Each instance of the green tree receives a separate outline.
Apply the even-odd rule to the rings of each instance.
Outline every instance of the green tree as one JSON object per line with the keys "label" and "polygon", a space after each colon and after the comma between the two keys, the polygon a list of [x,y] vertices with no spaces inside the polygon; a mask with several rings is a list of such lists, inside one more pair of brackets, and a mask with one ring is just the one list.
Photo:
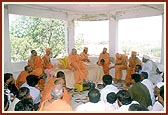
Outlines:
{"label": "green tree", "polygon": [[12,61],[24,61],[28,59],[30,55],[30,51],[33,49],[34,49],[39,53],[37,54],[42,55],[45,53],[45,49],[49,47],[53,49],[52,50],[53,56],[57,56],[63,52],[64,54],[65,52],[65,28],[64,21],[60,20],[52,19],[41,18],[26,16],[17,16],[15,20],[10,24],[10,33],[11,51]]}

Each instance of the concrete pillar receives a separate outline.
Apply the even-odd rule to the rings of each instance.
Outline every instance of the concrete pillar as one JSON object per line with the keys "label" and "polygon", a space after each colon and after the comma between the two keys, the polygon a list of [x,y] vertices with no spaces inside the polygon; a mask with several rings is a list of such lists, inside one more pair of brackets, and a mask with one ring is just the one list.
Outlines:
{"label": "concrete pillar", "polygon": [[74,49],[74,20],[72,19],[68,19],[68,30],[67,28],[68,32],[68,37],[67,35],[68,39],[67,38],[68,42],[67,40],[68,44],[67,46],[69,47],[67,49],[68,53],[70,53],[72,49],[73,47]]}
{"label": "concrete pillar", "polygon": [[109,50],[110,56],[115,56],[115,54],[118,50],[118,21],[115,19],[111,17],[110,16],[109,23]]}
{"label": "concrete pillar", "polygon": [[162,36],[161,40],[162,38],[161,49],[161,56],[160,63],[163,64],[164,64],[165,54],[164,56],[165,52],[165,50],[166,46],[165,48],[166,44],[166,39],[164,34],[165,34],[164,30],[165,32],[165,27],[164,23],[165,19],[164,18],[164,14],[162,14]]}
{"label": "concrete pillar", "polygon": [[4,8],[4,24],[3,22],[4,26],[3,24],[4,29],[2,30],[4,30],[2,34],[4,34],[3,39],[2,37],[3,43],[2,41],[3,46],[2,49],[3,47],[3,52],[2,57],[3,55],[3,59],[2,63],[4,63],[4,72],[12,72],[13,71],[12,66],[11,60],[10,45],[9,29],[9,17],[8,10],[8,6],[5,5]]}

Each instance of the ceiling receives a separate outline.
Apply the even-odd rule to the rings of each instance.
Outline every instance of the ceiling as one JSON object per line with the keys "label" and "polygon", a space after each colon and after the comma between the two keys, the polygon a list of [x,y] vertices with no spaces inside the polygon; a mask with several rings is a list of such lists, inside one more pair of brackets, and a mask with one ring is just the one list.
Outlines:
{"label": "ceiling", "polygon": [[34,7],[46,8],[51,10],[55,10],[59,11],[60,10],[66,12],[83,13],[96,13],[107,12],[120,11],[127,10],[131,9],[130,10],[142,7],[150,8],[155,9],[162,10],[164,9],[164,5],[162,4],[137,4],[139,3],[135,4],[131,3],[121,4],[111,3],[111,2],[107,4],[100,3],[102,4],[98,3],[86,4],[76,4],[78,3],[71,4],[73,3],[65,4],[60,4],[56,3],[50,4],[33,4],[29,5],[31,4],[28,5]]}

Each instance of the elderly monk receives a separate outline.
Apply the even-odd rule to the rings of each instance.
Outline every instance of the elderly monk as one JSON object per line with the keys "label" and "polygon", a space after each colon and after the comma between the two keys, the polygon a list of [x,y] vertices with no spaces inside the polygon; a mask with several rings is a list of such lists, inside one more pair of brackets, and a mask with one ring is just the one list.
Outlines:
{"label": "elderly monk", "polygon": [[43,64],[44,72],[47,76],[46,81],[46,83],[51,76],[50,75],[51,70],[52,72],[53,65],[51,63],[50,59],[51,49],[49,48],[46,49],[46,54],[42,57],[43,61]]}
{"label": "elderly monk", "polygon": [[80,54],[81,60],[85,62],[90,62],[90,60],[88,58],[89,54],[87,54],[88,50],[88,47],[84,47],[83,53],[82,51]]}
{"label": "elderly monk", "polygon": [[110,59],[109,53],[107,53],[107,48],[103,48],[103,50],[101,54],[100,52],[99,58],[97,64],[103,67],[104,73],[105,74],[109,74],[109,71]]}
{"label": "elderly monk", "polygon": [[39,82],[40,87],[43,87],[44,85],[44,80],[42,79],[43,75],[43,61],[41,57],[36,54],[38,53],[34,50],[32,50],[31,53],[31,55],[28,61],[28,66],[32,67],[33,71],[30,73],[34,75],[39,76],[39,78],[41,78]]}
{"label": "elderly monk", "polygon": [[66,89],[66,88],[65,84],[66,86],[65,79],[65,74],[61,71],[60,70],[57,74],[57,76],[53,78],[49,79],[48,83],[47,81],[44,88],[44,91],[42,92],[42,96],[40,104],[47,100],[48,100],[52,98],[50,94],[50,89],[51,91],[52,86],[59,84],[62,84],[63,88],[63,94],[62,99],[68,103],[69,104],[70,104],[72,97],[71,96]]}
{"label": "elderly monk", "polygon": [[81,56],[77,54],[77,50],[74,48],[73,48],[71,53],[69,54],[68,59],[68,66],[69,64],[68,68],[74,72],[75,79],[75,83],[81,83],[86,81],[88,72],[85,66],[84,65],[83,61],[81,61],[80,57]]}
{"label": "elderly monk", "polygon": [[127,86],[129,86],[131,81],[131,74],[134,74],[135,72],[135,66],[138,65],[142,65],[141,61],[137,56],[137,52],[136,51],[132,51],[131,54],[131,56],[128,61],[129,64],[127,68],[126,78],[125,81]]}
{"label": "elderly monk", "polygon": [[21,72],[18,76],[16,80],[16,86],[19,90],[21,86],[21,85],[26,82],[26,78],[30,73],[31,75],[32,69],[31,67],[27,65],[27,66],[24,67],[24,71]]}
{"label": "elderly monk", "polygon": [[49,69],[53,68],[53,64],[52,66],[50,59],[51,49],[49,48],[46,49],[46,54],[42,57],[44,64],[43,65],[44,69]]}
{"label": "elderly monk", "polygon": [[121,81],[122,75],[122,70],[126,70],[127,68],[128,59],[127,55],[123,54],[116,53],[115,56],[116,57],[115,62],[115,67],[114,65],[115,71],[115,81],[114,82],[116,83],[120,81]]}
{"label": "elderly monk", "polygon": [[49,95],[51,95],[51,98],[43,102],[42,103],[40,109],[39,107],[39,111],[72,111],[72,107],[67,102],[62,99],[63,93],[63,88],[61,80],[64,80],[60,78],[57,78],[54,82],[54,84],[49,91]]}

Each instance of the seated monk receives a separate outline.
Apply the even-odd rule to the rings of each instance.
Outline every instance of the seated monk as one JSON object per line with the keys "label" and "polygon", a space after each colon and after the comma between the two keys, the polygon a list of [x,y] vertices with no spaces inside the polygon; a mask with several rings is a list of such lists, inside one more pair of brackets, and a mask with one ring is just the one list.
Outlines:
{"label": "seated monk", "polygon": [[131,74],[134,74],[135,72],[135,66],[138,65],[142,65],[141,61],[137,56],[136,57],[137,53],[138,52],[132,51],[131,56],[128,60],[129,66],[128,64],[127,70],[126,77],[125,81],[127,86],[129,86],[131,81]]}
{"label": "seated monk", "polygon": [[32,50],[31,53],[31,55],[28,61],[28,66],[32,67],[32,73],[31,74],[38,76],[40,77],[38,78],[41,78],[39,82],[40,87],[43,87],[44,86],[43,73],[43,61],[41,57],[39,56],[37,56],[37,52],[34,50]]}
{"label": "seated monk", "polygon": [[[109,53],[107,53],[107,48],[103,48],[103,50],[101,54],[100,53],[99,58],[97,64],[103,67],[104,73],[105,74],[109,74],[109,71],[110,59]],[[102,64],[101,60],[102,61],[103,61],[103,66]],[[104,60],[102,60],[102,59],[103,59]]]}
{"label": "seated monk", "polygon": [[83,61],[81,61],[80,57],[77,53],[77,50],[74,48],[73,48],[71,53],[69,54],[68,59],[68,66],[69,64],[68,68],[74,72],[75,79],[75,83],[78,83],[76,84],[81,83],[83,83],[81,82],[86,81],[88,72],[85,66],[84,65]]}
{"label": "seated monk", "polygon": [[115,61],[115,65],[109,68],[109,69],[114,68],[115,68],[115,78],[114,82],[116,83],[120,81],[121,81],[122,75],[122,70],[126,70],[127,68],[128,59],[127,55],[123,54],[116,53],[115,57],[116,57]]}
{"label": "seated monk", "polygon": [[32,69],[31,67],[27,65],[27,66],[24,67],[24,71],[22,71],[19,75],[16,80],[16,86],[19,90],[20,88],[20,86],[24,83],[26,82],[26,78],[30,73],[31,75]]}
{"label": "seated monk", "polygon": [[53,63],[52,65],[50,59],[51,49],[49,48],[46,49],[46,54],[42,57],[43,61],[43,64],[44,72],[46,75],[47,76],[46,81],[47,82],[50,76],[50,72],[52,71],[53,65]]}
{"label": "seated monk", "polygon": [[42,96],[40,104],[40,107],[43,102],[52,98],[50,94],[50,91],[53,85],[54,86],[56,84],[57,84],[61,83],[63,86],[63,95],[62,93],[63,97],[62,95],[62,100],[66,101],[69,105],[70,104],[72,97],[71,96],[66,89],[65,74],[61,71],[60,70],[57,74],[57,76],[53,78],[50,78],[48,82],[46,82],[44,89],[43,93],[42,91]]}
{"label": "seated monk", "polygon": [[52,66],[50,59],[51,49],[49,48],[46,49],[46,54],[42,57],[43,61],[43,68],[45,69],[49,69],[53,68],[53,64]]}
{"label": "seated monk", "polygon": [[59,84],[55,84],[53,87],[52,85],[49,95],[51,95],[51,98],[50,99],[45,101],[46,102],[43,102],[39,110],[40,111],[72,111],[72,107],[69,105],[71,104],[69,104],[63,100],[62,99],[62,95],[63,91],[62,86],[63,88],[62,83],[57,83]]}
{"label": "seated monk", "polygon": [[88,58],[89,54],[87,54],[88,50],[87,46],[86,48],[85,46],[83,52],[80,53],[81,60],[85,62],[90,62],[90,60]]}

